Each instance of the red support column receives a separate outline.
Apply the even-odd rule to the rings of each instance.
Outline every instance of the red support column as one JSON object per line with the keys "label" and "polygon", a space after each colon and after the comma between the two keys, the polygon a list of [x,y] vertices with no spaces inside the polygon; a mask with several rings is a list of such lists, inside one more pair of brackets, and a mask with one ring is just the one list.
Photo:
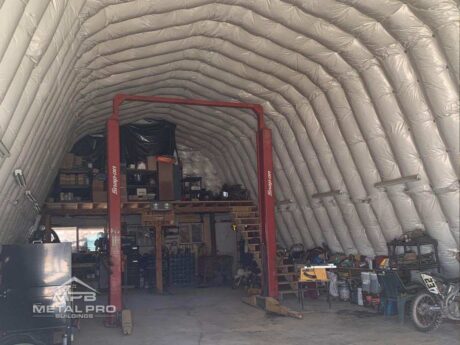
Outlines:
{"label": "red support column", "polygon": [[258,172],[259,192],[259,209],[261,220],[262,239],[265,251],[264,270],[267,285],[266,290],[269,297],[278,298],[278,292],[277,270],[276,263],[276,234],[274,208],[274,186],[272,144],[271,130],[267,128],[263,128],[258,130],[257,139]]}
{"label": "red support column", "polygon": [[269,282],[268,275],[266,243],[265,215],[264,186],[264,166],[262,144],[261,140],[262,136],[262,129],[258,129],[256,133],[256,146],[257,168],[258,197],[258,208],[260,223],[259,230],[261,242],[260,247],[262,271],[261,282],[262,287],[261,294],[264,295],[268,295],[268,288]]}
{"label": "red support column", "polygon": [[120,188],[119,184],[120,180],[120,149],[119,126],[119,122],[117,117],[113,116],[107,121],[107,182],[108,204],[108,216],[109,224],[108,233],[110,257],[110,267],[111,271],[109,283],[109,304],[115,306],[118,313],[122,310],[122,293],[121,270],[122,261],[121,254],[121,207]]}

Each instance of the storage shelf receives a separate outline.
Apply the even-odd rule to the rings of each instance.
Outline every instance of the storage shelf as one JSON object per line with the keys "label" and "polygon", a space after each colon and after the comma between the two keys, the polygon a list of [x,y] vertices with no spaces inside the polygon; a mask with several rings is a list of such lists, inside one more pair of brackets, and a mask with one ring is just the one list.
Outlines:
{"label": "storage shelf", "polygon": [[65,169],[59,169],[59,173],[68,174],[83,174],[90,173],[91,171],[91,169],[81,167],[83,168]]}
{"label": "storage shelf", "polygon": [[90,185],[87,184],[83,185],[66,185],[60,184],[59,187],[61,189],[86,189],[90,188]]}
{"label": "storage shelf", "polygon": [[136,173],[149,175],[153,175],[157,174],[157,171],[155,170],[137,169],[126,169],[126,173]]}
{"label": "storage shelf", "polygon": [[[59,203],[68,204],[74,204],[83,203],[87,203],[91,202],[91,199],[84,199],[80,200],[65,200],[59,201]],[[68,205],[65,206],[68,207]]]}
{"label": "storage shelf", "polygon": [[128,186],[127,184],[127,188],[154,188],[157,186],[147,185],[133,185],[129,184]]}
{"label": "storage shelf", "polygon": [[[244,200],[242,201],[173,201],[171,203],[176,214],[193,213],[227,213],[232,212],[240,207],[256,207],[253,201]],[[56,202],[50,202],[45,204],[45,212],[49,214],[61,215],[64,214],[107,214],[107,202],[63,202],[58,201]],[[151,201],[131,201],[127,202],[122,202],[122,212],[125,214],[138,214],[147,210],[151,211]],[[73,205],[70,209],[69,204]]]}

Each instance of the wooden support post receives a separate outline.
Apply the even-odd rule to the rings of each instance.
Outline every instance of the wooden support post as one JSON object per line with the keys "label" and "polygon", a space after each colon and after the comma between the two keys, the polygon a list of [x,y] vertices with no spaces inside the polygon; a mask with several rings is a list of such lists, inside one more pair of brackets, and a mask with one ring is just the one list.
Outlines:
{"label": "wooden support post", "polygon": [[211,250],[210,252],[211,256],[216,256],[217,254],[216,232],[215,223],[215,214],[213,213],[211,213],[209,217],[210,217],[209,222],[210,226],[211,242]]}
{"label": "wooden support post", "polygon": [[162,235],[162,228],[163,222],[159,221],[157,221],[155,225],[155,240],[156,262],[156,288],[158,293],[162,294],[163,292],[163,273],[162,268],[163,270],[162,253],[162,242],[163,244]]}
{"label": "wooden support post", "polygon": [[153,227],[155,231],[155,267],[156,271],[155,275],[156,281],[156,289],[158,293],[163,294],[163,266],[162,257],[163,235],[163,226],[169,226],[174,225],[174,213],[171,209],[167,211],[147,211],[142,213],[141,220],[142,225],[145,226]]}

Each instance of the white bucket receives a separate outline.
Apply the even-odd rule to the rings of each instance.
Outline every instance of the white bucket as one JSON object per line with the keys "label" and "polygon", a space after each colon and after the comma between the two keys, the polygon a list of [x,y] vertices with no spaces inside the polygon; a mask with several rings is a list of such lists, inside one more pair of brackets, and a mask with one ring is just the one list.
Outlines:
{"label": "white bucket", "polygon": [[350,299],[350,291],[347,283],[345,282],[347,281],[338,281],[338,291],[340,300],[345,301],[349,301]]}

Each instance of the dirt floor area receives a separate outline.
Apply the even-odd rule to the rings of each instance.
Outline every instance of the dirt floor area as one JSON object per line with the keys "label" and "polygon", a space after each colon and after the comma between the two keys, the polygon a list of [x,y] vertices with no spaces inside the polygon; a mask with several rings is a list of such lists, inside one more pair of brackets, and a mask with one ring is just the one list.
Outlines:
{"label": "dirt floor area", "polygon": [[[444,322],[436,332],[427,334],[416,331],[408,320],[404,325],[400,325],[396,316],[386,319],[369,309],[352,305],[345,302],[334,301],[330,310],[325,300],[306,300],[304,318],[300,320],[284,317],[268,315],[263,311],[242,303],[243,292],[224,288],[203,288],[201,289],[177,289],[163,296],[150,294],[146,291],[129,291],[125,293],[125,303],[132,310],[134,322],[133,335],[123,336],[120,329],[105,328],[101,319],[86,320],[81,323],[81,328],[76,334],[75,345],[132,345],[307,345],[370,345],[374,344],[397,345],[460,345],[460,324]],[[284,304],[299,310],[299,305],[294,298],[285,300]]]}

